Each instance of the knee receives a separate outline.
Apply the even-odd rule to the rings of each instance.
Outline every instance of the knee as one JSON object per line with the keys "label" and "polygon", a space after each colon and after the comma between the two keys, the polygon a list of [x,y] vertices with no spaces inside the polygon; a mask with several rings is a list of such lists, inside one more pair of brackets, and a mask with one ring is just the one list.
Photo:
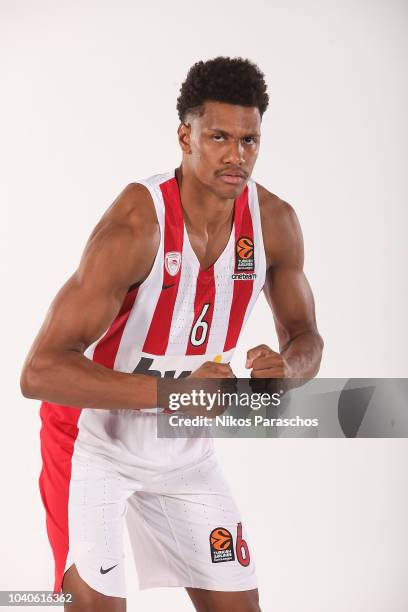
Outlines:
{"label": "knee", "polygon": [[189,593],[192,599],[196,609],[200,612],[231,612],[232,610],[235,612],[262,612],[259,603],[259,594],[257,588],[256,590],[241,592],[229,592],[203,591],[197,590],[195,594]]}
{"label": "knee", "polygon": [[71,594],[72,598],[71,603],[66,603],[64,607],[64,612],[99,612],[102,610],[108,610],[109,608],[103,605],[105,601],[103,601],[106,597],[93,589],[81,579],[74,563],[65,573],[63,581],[62,591],[66,595]]}
{"label": "knee", "polygon": [[254,590],[254,591],[250,593],[250,595],[248,599],[245,603],[242,609],[242,612],[262,612],[259,603],[259,594],[258,590]]}
{"label": "knee", "polygon": [[72,603],[64,605],[64,612],[97,612],[100,610],[100,606],[98,606],[98,602],[97,598],[93,597],[88,594],[73,594]]}
{"label": "knee", "polygon": [[90,590],[71,588],[63,588],[64,595],[71,594],[72,598],[69,603],[65,603],[64,608],[64,612],[100,612],[101,608],[100,594],[93,592]]}

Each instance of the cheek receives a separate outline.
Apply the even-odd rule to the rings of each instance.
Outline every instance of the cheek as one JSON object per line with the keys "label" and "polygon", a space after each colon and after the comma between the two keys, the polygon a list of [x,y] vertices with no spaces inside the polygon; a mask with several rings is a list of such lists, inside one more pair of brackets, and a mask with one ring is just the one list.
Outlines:
{"label": "cheek", "polygon": [[199,167],[203,170],[208,169],[215,165],[216,165],[218,158],[217,153],[211,145],[200,143],[200,145],[192,149],[192,154],[194,166],[197,168]]}
{"label": "cheek", "polygon": [[255,148],[257,149],[252,149],[248,154],[247,159],[250,166],[251,164],[251,168],[254,165],[257,159],[259,151],[259,147]]}

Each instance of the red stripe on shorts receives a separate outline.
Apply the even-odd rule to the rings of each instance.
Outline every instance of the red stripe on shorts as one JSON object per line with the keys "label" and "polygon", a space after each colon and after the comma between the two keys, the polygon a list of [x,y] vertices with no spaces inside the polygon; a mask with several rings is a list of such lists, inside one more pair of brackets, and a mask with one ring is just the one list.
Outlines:
{"label": "red stripe on shorts", "polygon": [[178,185],[175,177],[160,185],[165,207],[164,250],[163,275],[163,287],[156,305],[142,351],[155,355],[165,355],[168,344],[173,313],[181,274],[181,259],[179,268],[176,274],[170,274],[166,266],[166,255],[170,253],[177,253],[181,257],[183,246],[184,230],[183,217]]}
{"label": "red stripe on shorts", "polygon": [[42,423],[40,434],[42,462],[42,468],[39,479],[40,493],[46,513],[46,527],[55,562],[55,573],[54,594],[61,591],[65,566],[69,548],[68,515],[68,505],[71,474],[71,461],[75,443],[78,433],[77,423],[82,409],[57,405],[46,402],[42,402],[40,409],[40,415]]}
{"label": "red stripe on shorts", "polygon": [[[39,480],[40,492],[46,513],[46,523],[48,536],[53,552],[55,563],[55,577],[54,592],[61,592],[65,566],[69,548],[68,513],[69,490],[71,475],[71,462],[78,431],[77,425],[82,409],[43,402],[40,408],[40,415],[42,423],[40,434],[42,462],[42,468]],[[93,360],[109,368],[113,368],[116,356],[126,323],[136,298],[138,289],[134,287],[126,296],[118,314],[106,333],[97,344],[94,351]]]}

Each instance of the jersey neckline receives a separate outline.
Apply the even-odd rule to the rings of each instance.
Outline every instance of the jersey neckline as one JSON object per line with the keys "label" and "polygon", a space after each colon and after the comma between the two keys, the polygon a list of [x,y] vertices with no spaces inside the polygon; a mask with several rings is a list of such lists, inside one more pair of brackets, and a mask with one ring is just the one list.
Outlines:
{"label": "jersey neckline", "polygon": [[233,214],[233,221],[230,236],[223,250],[215,261],[208,268],[203,268],[191,244],[191,243],[187,228],[184,221],[183,207],[182,207],[180,190],[176,175],[176,171],[173,169],[173,179],[175,180],[177,188],[177,203],[181,210],[185,242],[189,251],[195,260],[199,267],[199,272],[206,273],[212,270],[222,262],[231,248],[231,243],[233,243],[236,229],[236,223],[237,197],[234,201]]}

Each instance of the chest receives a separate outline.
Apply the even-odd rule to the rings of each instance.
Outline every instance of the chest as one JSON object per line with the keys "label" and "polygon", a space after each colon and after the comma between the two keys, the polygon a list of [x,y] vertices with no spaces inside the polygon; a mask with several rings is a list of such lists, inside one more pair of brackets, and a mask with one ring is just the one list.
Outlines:
{"label": "chest", "polygon": [[233,221],[232,218],[216,229],[209,229],[207,230],[196,225],[194,228],[185,224],[185,238],[189,243],[191,250],[203,271],[213,266],[219,259],[223,253],[228,247],[230,243],[231,234],[233,231]]}

